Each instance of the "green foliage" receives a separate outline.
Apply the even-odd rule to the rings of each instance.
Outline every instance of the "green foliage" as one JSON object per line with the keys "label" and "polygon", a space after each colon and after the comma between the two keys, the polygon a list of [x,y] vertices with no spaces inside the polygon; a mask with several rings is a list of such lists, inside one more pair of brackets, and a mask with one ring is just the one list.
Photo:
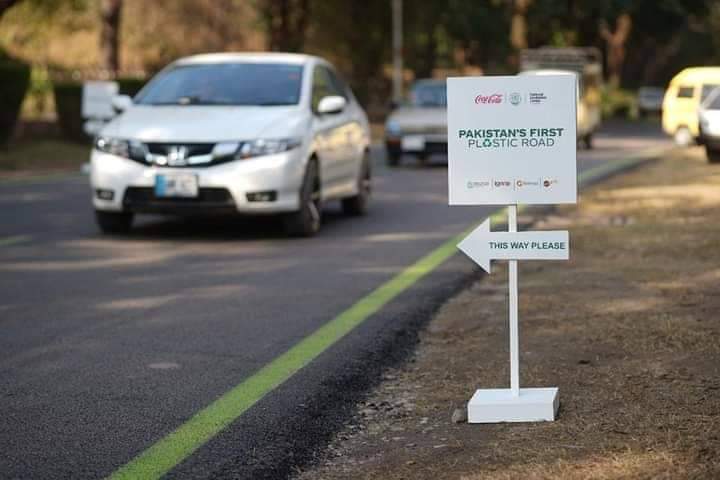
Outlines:
{"label": "green foliage", "polygon": [[[493,1],[478,2],[462,0],[449,0],[446,4],[445,14],[443,16],[444,27],[452,41],[453,47],[463,52],[464,62],[468,64],[480,66],[490,73],[505,71],[512,50],[510,43],[510,26],[511,12],[508,4],[513,2]],[[457,59],[450,57],[449,61],[456,63]]]}
{"label": "green foliage", "polygon": [[635,93],[628,90],[609,87],[603,90],[601,107],[603,117],[608,118],[615,118],[636,119],[638,115],[637,97]]}
{"label": "green foliage", "polygon": [[41,118],[47,115],[52,111],[52,82],[47,68],[36,65],[32,67],[29,87],[21,116],[26,119]]}
{"label": "green foliage", "polygon": [[353,89],[362,104],[381,103],[389,96],[390,86],[388,79],[383,74],[383,67],[390,60],[391,40],[391,27],[390,4],[385,0],[366,0],[362,2],[338,2],[334,0],[315,0],[312,4],[313,12],[311,19],[312,25],[318,28],[310,28],[306,45],[306,50],[326,57],[336,65]]}
{"label": "green foliage", "polygon": [[83,129],[82,106],[82,83],[66,82],[68,83],[54,83],[53,88],[57,117],[59,126],[64,138],[75,141],[85,142],[89,139]]}
{"label": "green foliage", "polygon": [[115,80],[119,86],[119,93],[123,95],[128,95],[134,97],[146,83],[147,79],[139,77],[120,77]]}
{"label": "green foliage", "polygon": [[19,114],[22,103],[29,85],[30,75],[30,66],[5,54],[1,49],[0,51],[0,90],[0,146],[6,145],[14,130]]}

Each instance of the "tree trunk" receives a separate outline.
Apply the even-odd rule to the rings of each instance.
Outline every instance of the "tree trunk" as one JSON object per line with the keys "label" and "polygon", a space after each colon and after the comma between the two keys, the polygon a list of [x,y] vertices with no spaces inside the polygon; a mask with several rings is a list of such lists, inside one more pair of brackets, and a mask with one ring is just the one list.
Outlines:
{"label": "tree trunk", "polygon": [[609,82],[612,87],[616,88],[620,86],[621,74],[626,52],[625,51],[625,46],[631,30],[632,22],[630,15],[625,12],[617,18],[616,23],[615,31],[611,32],[606,24],[602,23],[600,26],[600,34],[606,43],[607,49],[607,63],[609,74]]}
{"label": "tree trunk", "polygon": [[19,0],[0,0],[0,19],[5,14],[7,10],[8,10],[17,3],[19,3]]}
{"label": "tree trunk", "polygon": [[310,13],[310,0],[265,0],[263,12],[268,31],[269,49],[273,51],[302,51]]}
{"label": "tree trunk", "polygon": [[510,41],[512,46],[517,50],[521,50],[527,48],[528,44],[527,37],[527,11],[533,0],[513,0],[513,13],[511,23]]}
{"label": "tree trunk", "polygon": [[100,44],[102,67],[108,71],[114,79],[116,77],[120,68],[119,47],[119,32],[123,0],[102,0],[101,5],[101,20],[102,22]]}
{"label": "tree trunk", "polygon": [[533,0],[512,0],[512,13],[510,29],[510,42],[514,50],[511,54],[509,60],[510,65],[519,66],[520,51],[528,47],[527,32],[527,11]]}

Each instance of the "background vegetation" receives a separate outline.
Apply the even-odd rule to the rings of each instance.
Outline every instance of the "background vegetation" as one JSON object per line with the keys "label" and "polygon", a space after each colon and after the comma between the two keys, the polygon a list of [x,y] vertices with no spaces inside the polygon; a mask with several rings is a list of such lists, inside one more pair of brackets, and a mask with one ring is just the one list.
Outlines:
{"label": "background vegetation", "polygon": [[[137,0],[0,0],[0,48],[32,65],[31,81],[22,114],[26,117],[52,117],[63,101],[51,101],[52,81],[66,85],[87,78],[146,77],[179,56],[200,52],[263,50],[298,51],[320,54],[335,63],[353,86],[359,98],[374,111],[383,112],[390,94],[391,14],[390,0],[341,1],[335,0],[179,0],[156,2]],[[675,72],[686,66],[720,63],[720,2],[712,0],[453,0],[405,0],[403,20],[406,79],[453,73],[515,73],[520,48],[545,46],[594,46],[603,50],[607,82],[614,88],[633,89],[642,85],[664,86]]]}

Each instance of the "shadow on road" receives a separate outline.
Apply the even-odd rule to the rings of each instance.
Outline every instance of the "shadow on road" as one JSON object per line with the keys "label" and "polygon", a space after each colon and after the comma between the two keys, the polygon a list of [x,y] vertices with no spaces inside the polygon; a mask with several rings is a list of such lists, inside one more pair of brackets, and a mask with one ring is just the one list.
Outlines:
{"label": "shadow on road", "polygon": [[[249,217],[238,216],[192,217],[163,217],[159,216],[140,218],[138,223],[128,235],[102,237],[111,240],[130,239],[134,240],[173,241],[180,239],[190,241],[194,240],[205,241],[248,240],[297,240],[297,238],[287,236],[283,228],[282,217],[278,215]],[[323,212],[323,225],[319,236],[327,235],[334,229],[355,219],[346,215],[337,207],[330,205]]]}

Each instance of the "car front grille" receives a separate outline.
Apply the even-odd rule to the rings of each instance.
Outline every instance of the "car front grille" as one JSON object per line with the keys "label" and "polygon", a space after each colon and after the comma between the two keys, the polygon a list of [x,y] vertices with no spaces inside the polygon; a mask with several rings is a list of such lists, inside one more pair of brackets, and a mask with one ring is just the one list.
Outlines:
{"label": "car front grille", "polygon": [[234,213],[236,209],[235,202],[230,192],[226,188],[208,187],[201,187],[198,192],[198,196],[193,198],[156,197],[153,187],[127,187],[123,199],[123,207],[128,211],[139,213],[168,213],[172,214],[215,213]]}
{"label": "car front grille", "polygon": [[185,149],[186,154],[188,157],[202,155],[207,155],[211,154],[215,145],[214,143],[191,143],[187,144],[165,143],[145,143],[146,147],[151,154],[166,156],[173,151],[177,149]]}
{"label": "car front grille", "polygon": [[214,152],[216,143],[189,143],[149,142],[140,144],[131,152],[130,159],[146,165],[155,165],[172,168],[201,168],[226,163],[235,159],[234,154],[219,155]]}

